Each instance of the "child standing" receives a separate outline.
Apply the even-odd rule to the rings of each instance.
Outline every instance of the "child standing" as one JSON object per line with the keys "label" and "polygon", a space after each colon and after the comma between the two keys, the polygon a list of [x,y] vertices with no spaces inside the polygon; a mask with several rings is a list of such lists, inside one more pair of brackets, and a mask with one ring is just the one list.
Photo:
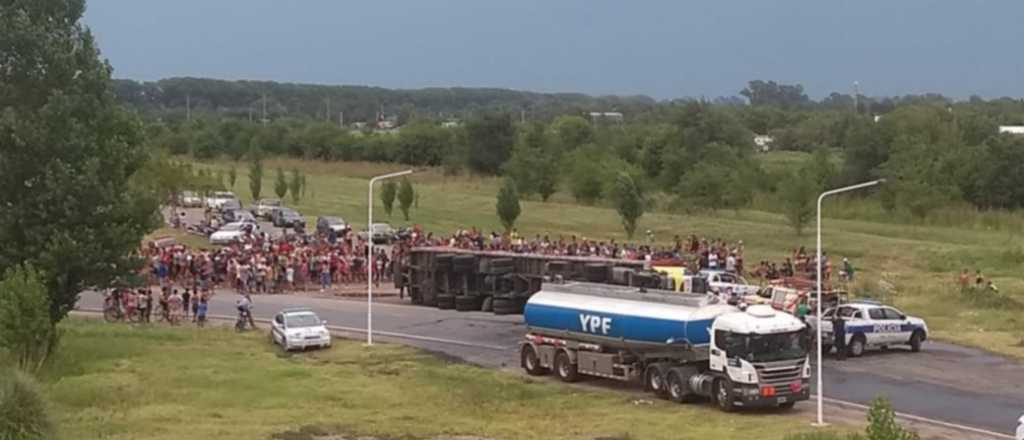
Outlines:
{"label": "child standing", "polygon": [[205,326],[206,317],[208,308],[208,304],[207,299],[205,294],[200,296],[197,308],[195,313],[196,317],[197,326],[201,328]]}

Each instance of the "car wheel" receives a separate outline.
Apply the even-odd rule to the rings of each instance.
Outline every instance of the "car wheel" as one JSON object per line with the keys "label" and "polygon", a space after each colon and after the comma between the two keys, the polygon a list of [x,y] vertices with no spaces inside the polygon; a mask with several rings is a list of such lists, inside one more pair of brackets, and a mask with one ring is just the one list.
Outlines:
{"label": "car wheel", "polygon": [[848,349],[848,354],[852,357],[859,357],[863,355],[865,348],[865,340],[863,335],[856,335],[851,341],[850,345]]}
{"label": "car wheel", "polygon": [[920,330],[913,332],[909,342],[912,352],[920,352],[923,339],[923,335]]}

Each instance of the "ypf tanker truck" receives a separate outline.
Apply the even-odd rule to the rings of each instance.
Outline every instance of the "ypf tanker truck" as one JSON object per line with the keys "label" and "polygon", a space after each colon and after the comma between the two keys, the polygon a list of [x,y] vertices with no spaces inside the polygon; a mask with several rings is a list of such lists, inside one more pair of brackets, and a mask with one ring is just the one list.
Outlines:
{"label": "ypf tanker truck", "polygon": [[805,324],[791,315],[760,305],[740,308],[719,302],[713,297],[664,291],[644,291],[636,288],[585,283],[547,284],[530,298],[523,310],[527,333],[520,347],[521,365],[532,376],[552,372],[565,382],[574,382],[582,375],[626,381],[641,379],[646,390],[680,403],[708,397],[724,411],[753,407],[776,406],[790,409],[795,402],[808,399],[810,371]]}

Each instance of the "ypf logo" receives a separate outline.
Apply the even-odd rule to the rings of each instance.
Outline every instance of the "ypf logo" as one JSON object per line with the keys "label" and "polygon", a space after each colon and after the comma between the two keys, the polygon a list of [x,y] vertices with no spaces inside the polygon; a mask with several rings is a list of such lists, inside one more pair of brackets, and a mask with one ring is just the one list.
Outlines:
{"label": "ypf logo", "polygon": [[583,331],[590,333],[598,333],[606,335],[609,333],[611,327],[612,319],[607,317],[602,317],[597,315],[579,314],[580,321]]}

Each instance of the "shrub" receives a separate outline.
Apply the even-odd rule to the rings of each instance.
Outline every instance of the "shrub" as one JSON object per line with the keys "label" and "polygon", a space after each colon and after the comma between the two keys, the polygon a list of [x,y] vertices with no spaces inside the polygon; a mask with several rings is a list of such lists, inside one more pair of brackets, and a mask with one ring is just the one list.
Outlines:
{"label": "shrub", "polygon": [[47,291],[38,272],[30,266],[17,266],[6,271],[0,282],[0,351],[5,351],[19,368],[29,372],[37,371],[56,346],[57,340],[57,331],[49,316],[50,303]]}
{"label": "shrub", "polygon": [[54,426],[50,418],[45,401],[34,380],[25,373],[18,371],[2,371],[0,375],[0,440],[38,440],[54,438]]}
{"label": "shrub", "polygon": [[784,440],[864,440],[860,434],[854,433],[844,433],[829,431],[813,431],[809,432],[796,434],[786,436]]}
{"label": "shrub", "polygon": [[886,397],[876,397],[873,401],[867,417],[868,425],[866,429],[866,433],[868,440],[918,440],[919,436],[915,432],[906,430],[897,423],[895,419],[895,413]]}

